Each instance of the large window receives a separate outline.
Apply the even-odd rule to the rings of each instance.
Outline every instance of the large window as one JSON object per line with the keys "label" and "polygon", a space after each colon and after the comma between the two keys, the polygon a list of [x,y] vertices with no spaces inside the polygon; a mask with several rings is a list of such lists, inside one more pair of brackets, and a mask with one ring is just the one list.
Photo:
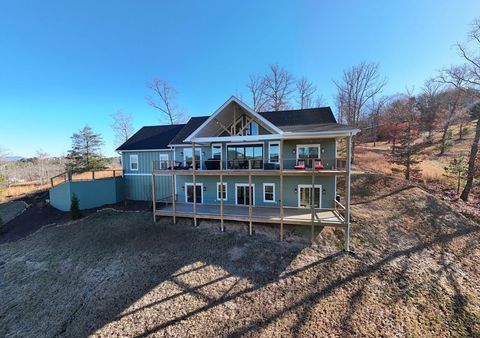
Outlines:
{"label": "large window", "polygon": [[138,155],[134,154],[136,155],[130,155],[130,170],[133,171],[138,171]]}
{"label": "large window", "polygon": [[248,169],[249,167],[248,160],[252,160],[251,165],[252,169],[263,169],[263,145],[259,144],[260,145],[232,145],[227,147],[227,151],[228,169]]}
{"label": "large window", "polygon": [[246,128],[245,127],[244,135],[258,135],[259,133],[259,127],[257,123],[255,122],[249,122]]}
{"label": "large window", "polygon": [[224,182],[223,185],[223,190],[221,187],[221,183],[219,182],[217,182],[217,200],[221,200],[222,199],[226,201],[227,199],[227,183]]}
{"label": "large window", "polygon": [[275,185],[272,183],[264,183],[263,186],[263,201],[266,202],[275,202]]}
{"label": "large window", "polygon": [[212,158],[216,160],[221,160],[222,158],[222,144],[212,144]]}
{"label": "large window", "polygon": [[269,162],[278,162],[279,160],[279,143],[275,142],[270,142],[269,145]]}
{"label": "large window", "polygon": [[303,208],[311,208],[312,198],[313,198],[313,204],[314,208],[320,208],[321,204],[321,193],[322,189],[321,185],[315,185],[314,190],[313,197],[312,195],[312,185],[298,185],[298,207]]}
{"label": "large window", "polygon": [[[192,148],[185,148],[183,149],[184,165],[188,167],[192,167],[193,165],[193,155]],[[197,164],[197,168],[198,168],[200,163],[201,163],[201,149],[196,148],[195,151],[196,157],[195,159]]]}
{"label": "large window", "polygon": [[320,145],[318,144],[313,144],[311,145],[297,145],[296,149],[297,159],[305,160],[305,165],[310,168],[313,167],[314,159],[319,159],[320,157]]}

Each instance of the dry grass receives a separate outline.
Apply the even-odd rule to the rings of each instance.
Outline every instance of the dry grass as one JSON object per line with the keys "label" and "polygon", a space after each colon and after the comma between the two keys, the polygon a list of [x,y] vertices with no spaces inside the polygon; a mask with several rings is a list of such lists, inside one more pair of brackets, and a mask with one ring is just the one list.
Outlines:
{"label": "dry grass", "polygon": [[338,251],[340,235],[324,229],[313,246],[300,245],[289,238],[283,243],[258,234],[252,237],[232,229],[229,223],[225,233],[218,232],[218,226],[193,228],[190,221],[180,220],[176,226],[167,217],[152,223],[151,213],[102,211],[77,222],[45,229],[21,241],[0,245],[0,275],[4,276],[0,288],[0,336],[89,336],[229,337],[246,336],[275,337],[368,337],[381,335],[387,337],[474,337],[480,335],[480,291],[478,287],[480,259],[480,228],[434,196],[402,180],[382,175],[363,175],[354,177],[353,191],[355,198],[352,208],[352,243],[356,256],[344,255]]}

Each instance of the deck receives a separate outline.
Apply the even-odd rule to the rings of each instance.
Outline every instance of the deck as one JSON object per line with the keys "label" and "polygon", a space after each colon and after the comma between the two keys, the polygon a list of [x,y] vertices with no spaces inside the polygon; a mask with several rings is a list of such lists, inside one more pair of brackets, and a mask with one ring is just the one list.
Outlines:
{"label": "deck", "polygon": [[218,176],[222,175],[227,176],[246,176],[250,175],[255,176],[277,176],[281,174],[285,176],[303,176],[307,175],[324,176],[329,176],[336,175],[341,176],[347,173],[345,170],[313,170],[309,169],[303,170],[286,169],[282,170],[254,169],[250,170],[240,169],[212,170],[198,169],[194,171],[192,170],[170,170],[166,169],[164,170],[154,170],[152,175],[184,175],[189,176],[194,174],[198,176]]}
{"label": "deck", "polygon": [[[284,214],[283,223],[287,224],[308,225],[312,225],[312,214],[311,209],[301,208],[290,208],[284,207]],[[259,223],[267,223],[280,224],[281,220],[280,213],[280,208],[270,207],[262,207],[252,206],[252,222]],[[325,225],[334,226],[344,226],[344,219],[336,210],[324,209],[316,209],[314,215],[314,224],[321,226]],[[248,206],[228,205],[224,205],[223,220],[249,222],[249,210]],[[221,214],[220,205],[216,205],[196,204],[196,219],[210,219],[221,220]],[[176,203],[175,214],[178,217],[194,218],[193,208],[193,204],[187,203]],[[157,205],[155,216],[173,216],[173,206],[170,204],[166,205]]]}

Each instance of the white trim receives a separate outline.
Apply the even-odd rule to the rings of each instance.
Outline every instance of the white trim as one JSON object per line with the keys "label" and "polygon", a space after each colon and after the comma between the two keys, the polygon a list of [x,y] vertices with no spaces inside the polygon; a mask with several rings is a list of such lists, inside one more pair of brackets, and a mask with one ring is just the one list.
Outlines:
{"label": "white trim", "polygon": [[220,146],[220,154],[221,156],[220,161],[223,161],[223,144],[221,143],[212,143],[211,146],[211,158],[213,158],[213,147],[216,146]]}
{"label": "white trim", "polygon": [[[130,171],[138,171],[139,169],[139,165],[138,154],[133,154],[129,155],[129,167]],[[132,163],[135,162],[136,162],[137,167],[134,170],[132,167]],[[137,160],[133,161],[131,160],[135,158]]]}
{"label": "white trim", "polygon": [[279,157],[277,161],[279,162],[272,162],[275,163],[279,163],[281,157],[280,154],[280,142],[278,141],[270,141],[269,143],[268,141],[267,152],[267,156],[268,162],[271,162],[270,150],[270,146],[273,145],[277,145],[278,147],[278,153]]}
{"label": "white trim", "polygon": [[[168,168],[169,154],[167,153],[160,153],[159,155],[159,159],[160,169],[166,169]],[[166,165],[165,168],[162,168],[161,166],[164,161]],[[164,157],[163,159],[161,158],[166,156],[166,159]]]}
{"label": "white trim", "polygon": [[[227,182],[223,182],[223,184],[225,187],[225,198],[222,200],[227,201],[228,201],[228,186]],[[216,200],[219,201],[222,199],[220,198],[219,197],[219,192],[220,182],[217,182],[216,187]]]}
{"label": "white trim", "polygon": [[[298,208],[304,208],[300,206],[300,189],[303,188],[307,188],[311,189],[313,185],[309,184],[298,184],[297,189],[297,204]],[[315,184],[314,187],[320,189],[319,199],[319,208],[315,208],[317,209],[321,209],[322,207],[322,197],[323,189],[321,184]]]}
{"label": "white trim", "polygon": [[[193,188],[193,183],[191,182],[186,182],[184,183],[185,195],[185,203],[193,204],[193,202],[188,202],[188,197],[187,188],[188,186],[192,186]],[[196,182],[195,185],[197,186],[201,186],[201,202],[199,203],[197,200],[197,204],[204,204],[203,203],[204,199],[203,188],[203,183],[199,182]],[[195,188],[193,193],[195,194]]]}
{"label": "white trim", "polygon": [[[263,202],[266,203],[275,203],[276,201],[276,197],[275,184],[273,183],[263,183]],[[266,186],[272,186],[273,188],[273,200],[266,200],[265,197],[265,190]]]}
{"label": "white trim", "polygon": [[122,153],[125,152],[150,152],[167,151],[172,151],[172,149],[170,148],[168,149],[147,149],[129,150],[119,150],[118,152]]}
{"label": "white trim", "polygon": [[[247,183],[235,183],[235,189],[234,193],[235,197],[235,205],[240,205],[238,204],[237,193],[237,187],[242,187],[240,186],[247,187],[248,189],[249,184]],[[252,205],[255,205],[255,184],[251,184],[253,196],[252,203],[253,201]],[[252,196],[249,197],[252,198]],[[240,204],[243,205],[245,204]]]}
{"label": "white trim", "polygon": [[319,144],[297,144],[296,147],[296,160],[298,160],[298,153],[299,153],[298,149],[303,147],[310,147],[312,148],[316,146],[318,150],[318,158],[321,158],[321,144],[317,143]]}
{"label": "white trim", "polygon": [[[199,148],[196,147],[195,150],[200,152],[200,157],[199,159],[195,158],[196,161],[199,160],[199,168],[202,168],[203,157],[202,152],[203,154],[203,151],[201,147]],[[183,156],[183,164],[186,165],[185,154],[185,149],[190,149],[192,152],[192,162],[193,160],[193,148],[192,146],[188,147],[188,146],[183,150],[182,154],[183,152],[182,158]],[[193,162],[192,165],[193,167]]]}
{"label": "white trim", "polygon": [[206,120],[194,131],[184,140],[187,142],[191,142],[201,129],[202,129],[208,124],[222,111],[227,107],[230,103],[235,102],[241,106],[244,109],[268,127],[272,131],[279,134],[284,133],[280,129],[259,114],[254,111],[244,103],[234,96],[232,96],[219,108]]}
{"label": "white trim", "polygon": [[227,147],[230,146],[247,145],[262,145],[263,147],[264,143],[262,142],[257,141],[255,142],[236,142],[230,143],[228,142],[226,143]]}

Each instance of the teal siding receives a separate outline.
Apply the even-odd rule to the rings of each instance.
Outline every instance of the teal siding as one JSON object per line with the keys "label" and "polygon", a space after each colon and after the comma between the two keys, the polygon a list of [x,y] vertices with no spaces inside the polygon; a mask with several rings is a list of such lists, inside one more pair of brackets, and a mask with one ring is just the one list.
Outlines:
{"label": "teal siding", "polygon": [[[266,176],[256,177],[252,176],[252,185],[254,185],[255,195],[255,205],[262,206],[279,206],[280,195],[279,176]],[[299,184],[311,184],[311,176],[297,177],[299,176],[291,177],[284,177],[284,206],[298,207],[298,192],[295,191]],[[203,203],[208,204],[218,204],[221,202],[217,198],[216,192],[217,186],[217,182],[220,182],[220,178],[211,176],[196,176],[196,184],[203,184],[204,189],[203,194]],[[322,196],[322,208],[333,208],[335,193],[336,195],[335,184],[335,176],[322,176],[315,178],[315,185],[322,185],[322,190],[325,189],[325,193]],[[238,183],[248,184],[248,176],[231,176],[229,177],[224,177],[223,181],[227,184],[227,199],[224,204],[235,204],[235,184]],[[185,202],[185,183],[192,183],[192,176],[177,176],[177,193],[179,202]],[[263,183],[275,183],[275,203],[267,202],[263,202]]]}
{"label": "teal siding", "polygon": [[[129,175],[125,176],[125,195],[127,200],[134,200],[145,201],[152,200],[152,193],[151,182],[152,178],[151,174],[146,174],[142,175]],[[171,190],[171,175],[166,175],[164,176],[156,176],[156,195],[157,201],[168,197],[172,195]]]}
{"label": "teal siding", "polygon": [[103,179],[83,181],[77,181],[67,182],[50,189],[50,201],[51,205],[60,210],[67,211],[70,209],[71,198],[74,194],[78,197],[79,201],[80,210],[93,208],[108,204],[114,204],[123,200],[124,200],[123,186],[124,184],[123,178],[111,178],[109,179]]}
{"label": "teal siding", "polygon": [[308,139],[306,140],[285,140],[283,147],[283,157],[285,160],[284,164],[287,169],[294,166],[296,162],[296,146],[300,144],[320,144],[321,151],[320,156],[322,158],[325,168],[326,169],[330,169],[334,166],[336,155],[336,139]]}
{"label": "teal siding", "polygon": [[[153,161],[160,161],[160,154],[168,154],[168,160],[172,160],[172,151],[142,151],[140,152],[126,152],[122,153],[122,166],[125,174],[151,174],[152,170]],[[130,170],[130,155],[138,155],[138,170]]]}

